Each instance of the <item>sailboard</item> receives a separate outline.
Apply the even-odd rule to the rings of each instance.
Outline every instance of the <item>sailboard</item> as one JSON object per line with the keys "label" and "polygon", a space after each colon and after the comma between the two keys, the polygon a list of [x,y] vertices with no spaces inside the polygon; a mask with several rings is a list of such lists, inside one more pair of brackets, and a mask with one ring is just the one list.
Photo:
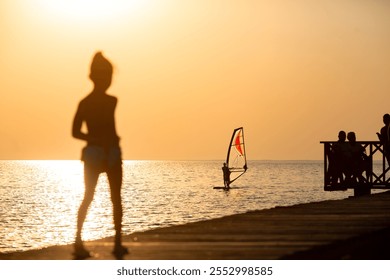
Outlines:
{"label": "sailboard", "polygon": [[[229,185],[235,181],[243,175],[247,170],[247,160],[245,148],[244,131],[243,126],[238,128],[234,129],[228,148],[226,162],[225,162],[230,174]],[[226,187],[214,187],[214,189],[226,189]]]}

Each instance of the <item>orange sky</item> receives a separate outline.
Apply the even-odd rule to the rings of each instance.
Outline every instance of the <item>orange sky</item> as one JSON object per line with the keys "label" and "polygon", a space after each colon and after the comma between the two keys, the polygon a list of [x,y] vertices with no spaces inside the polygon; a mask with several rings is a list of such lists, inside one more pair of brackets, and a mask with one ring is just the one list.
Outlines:
{"label": "orange sky", "polygon": [[88,79],[89,64],[95,51],[100,50],[115,64],[115,76],[109,92],[119,98],[116,115],[118,132],[125,159],[223,159],[234,127],[244,126],[249,159],[322,159],[323,148],[318,141],[335,139],[339,130],[355,131],[359,140],[376,140],[376,133],[382,125],[382,115],[390,110],[388,99],[390,84],[390,2],[385,0],[296,0],[250,0],[236,1],[214,0],[128,0],[2,0],[0,4],[0,67],[1,79],[0,142],[0,159],[78,159],[84,143],[71,137],[71,123],[78,103],[91,89],[91,83]]}

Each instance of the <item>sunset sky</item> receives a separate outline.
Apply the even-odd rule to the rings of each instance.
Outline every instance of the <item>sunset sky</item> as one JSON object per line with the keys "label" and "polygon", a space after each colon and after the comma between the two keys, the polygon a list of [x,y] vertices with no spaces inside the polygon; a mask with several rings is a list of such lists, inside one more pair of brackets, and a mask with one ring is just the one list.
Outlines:
{"label": "sunset sky", "polygon": [[382,115],[390,111],[390,0],[242,0],[238,1],[214,0],[25,0],[1,0],[0,5],[0,75],[1,94],[0,127],[0,159],[78,159],[84,143],[71,137],[71,124],[79,101],[91,91],[93,85],[88,78],[91,59],[96,51],[101,51],[115,66],[114,81],[108,92],[118,97],[119,101],[116,113],[117,127],[125,159],[197,160],[223,159],[234,127],[244,126],[248,159],[322,159],[323,149],[320,140],[335,140],[339,130],[355,131],[359,140],[377,140],[376,133],[382,125]]}

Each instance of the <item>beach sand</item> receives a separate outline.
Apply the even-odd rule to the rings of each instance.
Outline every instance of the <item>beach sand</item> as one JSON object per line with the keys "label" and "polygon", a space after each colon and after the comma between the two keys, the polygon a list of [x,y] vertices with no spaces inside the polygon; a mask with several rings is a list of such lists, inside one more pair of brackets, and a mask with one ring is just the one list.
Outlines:
{"label": "beach sand", "polygon": [[[249,212],[206,221],[197,222],[136,233],[124,236],[124,245],[128,247],[131,252],[127,255],[115,257],[111,252],[113,245],[113,237],[86,242],[86,246],[92,253],[91,260],[96,259],[104,260],[117,259],[154,260],[225,260],[229,259],[236,260],[255,259],[259,260],[294,259],[304,260],[309,259],[361,259],[365,260],[378,259],[390,259],[390,191],[382,193],[337,200],[310,203]],[[62,245],[36,250],[4,254],[0,254],[0,260],[73,260],[73,245]]]}

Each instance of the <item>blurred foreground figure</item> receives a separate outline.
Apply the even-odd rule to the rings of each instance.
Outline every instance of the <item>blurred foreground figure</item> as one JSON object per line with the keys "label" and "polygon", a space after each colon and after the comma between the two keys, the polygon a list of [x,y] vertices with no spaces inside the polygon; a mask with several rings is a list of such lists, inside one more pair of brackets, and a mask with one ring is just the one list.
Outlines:
{"label": "blurred foreground figure", "polygon": [[[90,78],[95,86],[90,94],[80,101],[73,123],[72,132],[73,137],[86,141],[87,145],[82,149],[82,161],[84,161],[84,170],[85,192],[84,197],[78,212],[76,240],[75,241],[75,256],[78,258],[88,258],[90,254],[83,245],[81,233],[88,209],[93,199],[98,179],[100,174],[105,172],[109,181],[113,211],[115,229],[116,233],[113,254],[117,255],[122,255],[128,253],[128,249],[122,246],[121,241],[122,216],[123,214],[121,200],[122,172],[122,165],[121,152],[119,144],[119,138],[116,132],[114,114],[117,103],[117,98],[109,95],[105,92],[111,85],[113,70],[112,64],[99,52],[95,54],[91,65]],[[86,132],[82,132],[82,124],[85,122],[87,130]]]}

